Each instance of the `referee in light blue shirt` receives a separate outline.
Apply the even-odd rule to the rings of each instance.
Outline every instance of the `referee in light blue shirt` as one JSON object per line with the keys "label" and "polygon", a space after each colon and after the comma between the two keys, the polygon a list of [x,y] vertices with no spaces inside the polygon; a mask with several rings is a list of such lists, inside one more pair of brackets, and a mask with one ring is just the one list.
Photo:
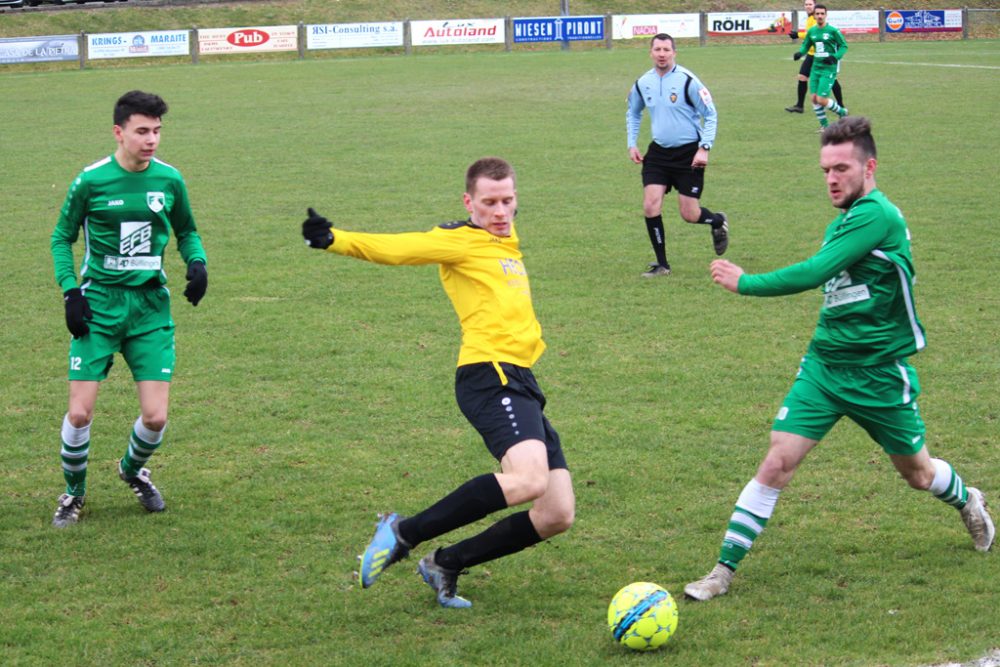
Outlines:
{"label": "referee in light blue shirt", "polygon": [[[656,259],[642,275],[649,278],[670,275],[670,267],[666,257],[662,213],[663,197],[672,187],[677,189],[680,216],[687,222],[710,225],[715,254],[722,255],[728,247],[728,220],[723,212],[714,213],[700,205],[706,167],[717,129],[717,113],[710,92],[692,72],[676,64],[676,52],[674,40],[669,34],[661,33],[652,37],[650,52],[654,67],[639,78],[629,91],[626,121],[629,157],[635,164],[641,164],[644,193],[643,207],[647,229]],[[652,140],[644,157],[640,152],[637,143],[644,108],[650,112]]]}

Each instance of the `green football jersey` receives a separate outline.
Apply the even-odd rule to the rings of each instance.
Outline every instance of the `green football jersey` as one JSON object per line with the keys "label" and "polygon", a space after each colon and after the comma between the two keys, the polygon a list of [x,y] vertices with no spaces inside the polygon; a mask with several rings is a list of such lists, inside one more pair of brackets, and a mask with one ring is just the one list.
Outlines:
{"label": "green football jersey", "polygon": [[827,365],[853,367],[878,365],[916,353],[926,345],[924,330],[916,315],[913,291],[915,273],[911,253],[909,232],[902,212],[880,191],[876,189],[857,201],[829,225],[820,251],[807,260],[769,273],[741,276],[738,286],[740,294],[767,296],[797,293],[823,285],[824,299],[815,333],[808,351]]}
{"label": "green football jersey", "polygon": [[70,186],[50,241],[56,280],[63,292],[78,285],[74,269],[72,246],[83,229],[84,253],[79,278],[85,284],[90,281],[110,286],[135,287],[149,283],[164,284],[168,281],[162,265],[163,254],[172,229],[185,265],[195,259],[208,263],[192,214],[185,184],[179,170],[155,158],[143,172],[130,172],[122,168],[111,155],[85,168]]}
{"label": "green football jersey", "polygon": [[[814,59],[812,67],[822,70],[837,70],[840,61],[844,56],[848,48],[846,40],[843,35],[836,27],[827,24],[822,27],[815,25],[808,30],[800,48],[800,52],[805,55],[811,47],[815,49]],[[837,59],[837,63],[827,64],[824,59],[832,55]]]}

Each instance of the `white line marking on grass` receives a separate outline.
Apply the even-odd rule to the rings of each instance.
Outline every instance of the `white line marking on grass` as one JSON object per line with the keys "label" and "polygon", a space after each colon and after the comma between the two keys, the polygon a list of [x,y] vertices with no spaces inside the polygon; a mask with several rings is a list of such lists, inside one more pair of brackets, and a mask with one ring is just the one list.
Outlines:
{"label": "white line marking on grass", "polygon": [[986,65],[975,65],[957,64],[937,63],[894,61],[886,61],[866,60],[850,59],[849,63],[875,64],[878,65],[892,65],[913,66],[970,69],[1000,70],[1000,66]]}

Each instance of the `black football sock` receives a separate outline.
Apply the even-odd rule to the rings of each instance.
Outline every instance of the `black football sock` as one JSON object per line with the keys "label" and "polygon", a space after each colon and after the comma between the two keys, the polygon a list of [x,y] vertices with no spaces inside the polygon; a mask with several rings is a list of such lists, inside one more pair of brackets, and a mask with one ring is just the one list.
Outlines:
{"label": "black football sock", "polygon": [[438,550],[435,557],[436,563],[442,567],[457,571],[515,553],[542,541],[531,521],[527,510],[507,516],[477,535],[451,546]]}
{"label": "black football sock", "polygon": [[418,544],[480,519],[507,506],[502,489],[494,474],[490,473],[476,477],[468,481],[430,507],[415,515],[400,522],[397,527],[400,537],[412,547]]}
{"label": "black football sock", "polygon": [[804,102],[807,91],[807,81],[798,81],[797,92],[797,96],[798,100],[796,106],[800,107],[800,108],[804,106]]}
{"label": "black football sock", "polygon": [[712,212],[706,208],[701,207],[700,211],[701,211],[698,223],[701,224],[709,224],[714,228],[720,226],[725,221],[721,215]]}
{"label": "black football sock", "polygon": [[665,251],[664,228],[661,214],[654,217],[646,217],[645,220],[650,241],[654,251],[657,262],[660,266],[670,266],[667,262]]}
{"label": "black football sock", "polygon": [[833,94],[837,102],[841,107],[845,106],[843,101],[842,92],[841,86],[839,81],[835,80],[832,89]]}

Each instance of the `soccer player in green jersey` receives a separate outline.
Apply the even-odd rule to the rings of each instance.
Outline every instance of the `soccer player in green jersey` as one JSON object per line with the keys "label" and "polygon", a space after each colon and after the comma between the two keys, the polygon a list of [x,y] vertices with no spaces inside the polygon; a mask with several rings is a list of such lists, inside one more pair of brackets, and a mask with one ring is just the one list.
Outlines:
{"label": "soccer player in green jersey", "polygon": [[822,129],[828,125],[826,111],[829,110],[841,117],[848,116],[848,110],[831,98],[831,92],[839,71],[839,64],[848,49],[847,42],[840,31],[827,23],[827,9],[825,5],[816,4],[813,13],[816,24],[808,30],[799,49],[793,55],[793,60],[799,60],[813,48],[815,52],[809,78],[809,87],[812,92],[813,109]]}
{"label": "soccer player in green jersey", "polygon": [[[144,465],[161,444],[167,420],[169,388],[175,364],[174,331],[163,255],[172,229],[187,270],[185,296],[196,307],[207,290],[206,257],[191,210],[185,183],[177,169],[155,158],[167,105],[158,95],[132,90],[118,99],[113,112],[113,131],[117,146],[114,153],[84,168],[70,187],[51,238],[56,280],[64,294],[66,325],[72,335],[68,357],[69,406],[62,425],[62,466],[67,491],[60,497],[52,524],[60,528],[76,523],[84,506],[91,425],[100,382],[108,376],[116,352],[123,356],[136,383],[141,414],[130,430],[126,451],[118,464],[118,475],[131,488],[146,511],[163,511],[164,502]],[[77,279],[72,247],[83,232],[84,254]]]}
{"label": "soccer player in green jersey", "polygon": [[530,368],[546,349],[532,305],[530,286],[513,221],[517,206],[514,169],[504,160],[492,157],[479,159],[467,169],[464,202],[469,219],[443,224],[425,233],[371,234],[337,229],[311,209],[302,232],[309,246],[381,264],[396,265],[438,264],[440,280],[458,316],[463,334],[455,378],[455,393],[460,410],[482,437],[487,449],[499,463],[500,471],[473,477],[429,507],[408,517],[392,512],[381,516],[373,537],[361,558],[359,580],[364,589],[372,585],[387,567],[406,557],[414,547],[509,507],[531,502],[530,509],[507,515],[482,532],[460,542],[432,551],[419,561],[417,571],[435,592],[440,605],[447,608],[468,608],[472,603],[457,594],[457,579],[464,569],[515,553],[567,530],[574,521],[575,502],[571,478],[558,434],[544,414],[546,400]]}
{"label": "soccer player in green jersey", "polygon": [[799,464],[841,417],[847,416],[861,426],[884,450],[899,473],[913,489],[927,491],[958,511],[978,551],[988,551],[996,533],[982,492],[966,485],[948,462],[930,456],[916,399],[920,390],[916,372],[905,359],[925,347],[924,331],[916,315],[913,296],[914,271],[908,229],[900,210],[875,186],[876,150],[869,120],[854,116],[835,123],[822,132],[820,160],[831,202],[843,212],[828,226],[820,251],[809,259],[771,272],[750,275],[734,263],[718,259],[711,264],[711,276],[717,284],[740,295],[767,296],[792,294],[823,286],[823,299],[818,324],[796,378],[773,423],[769,449],[755,475],[740,493],[729,521],[716,567],[705,577],[684,587],[687,597],[704,601],[727,592],[735,571],[771,517],[782,489],[789,483]]}

